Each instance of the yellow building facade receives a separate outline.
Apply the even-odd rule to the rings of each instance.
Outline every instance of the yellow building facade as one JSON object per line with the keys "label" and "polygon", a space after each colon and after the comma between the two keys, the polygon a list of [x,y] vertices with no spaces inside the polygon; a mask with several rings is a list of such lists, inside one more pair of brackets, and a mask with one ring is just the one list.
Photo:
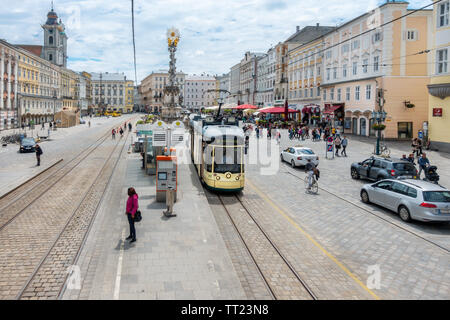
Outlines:
{"label": "yellow building facade", "polygon": [[428,99],[429,104],[428,109],[428,137],[431,143],[431,148],[443,151],[450,152],[450,67],[449,62],[450,40],[450,19],[449,14],[450,0],[434,3],[433,12],[433,49],[431,53],[434,68],[428,89],[429,94]]}
{"label": "yellow building facade", "polygon": [[124,112],[129,113],[130,113],[133,111],[134,101],[134,82],[132,81],[126,81],[125,84],[125,107]]}
{"label": "yellow building facade", "polygon": [[[341,130],[341,132],[365,136],[374,136],[375,132],[372,127],[377,121],[371,112],[381,110],[387,112],[386,127],[382,134],[387,139],[411,139],[418,136],[428,118],[428,96],[427,89],[432,71],[431,56],[427,50],[432,42],[432,34],[433,14],[431,10],[420,10],[409,15],[408,2],[387,2],[374,10],[358,17],[340,26],[334,31],[325,36],[324,69],[322,91],[323,114],[328,122]],[[382,27],[376,27],[390,21],[395,21]]]}

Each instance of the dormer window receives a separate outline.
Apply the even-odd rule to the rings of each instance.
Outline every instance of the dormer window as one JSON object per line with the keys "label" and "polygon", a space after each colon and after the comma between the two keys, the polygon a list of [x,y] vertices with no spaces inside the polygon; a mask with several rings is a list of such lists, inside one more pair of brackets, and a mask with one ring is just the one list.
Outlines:
{"label": "dormer window", "polygon": [[49,39],[49,44],[52,45],[53,43],[53,36],[50,36]]}

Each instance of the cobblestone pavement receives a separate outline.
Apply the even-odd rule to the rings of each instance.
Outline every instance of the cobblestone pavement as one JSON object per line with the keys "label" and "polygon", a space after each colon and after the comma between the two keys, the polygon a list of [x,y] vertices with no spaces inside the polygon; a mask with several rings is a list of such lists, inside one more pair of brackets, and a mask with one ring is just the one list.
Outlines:
{"label": "cobblestone pavement", "polygon": [[268,287],[249,253],[235,229],[219,199],[212,193],[205,190],[205,194],[211,207],[213,214],[225,243],[231,259],[243,288],[247,299],[254,300],[272,300],[273,298]]}
{"label": "cobblestone pavement", "polygon": [[[119,163],[111,184],[107,191],[85,245],[77,262],[81,272],[81,288],[66,290],[62,299],[119,299],[123,300],[198,299],[246,299],[245,294],[214,220],[213,216],[195,172],[190,165],[180,165],[178,173],[179,185],[178,198],[174,208],[177,217],[168,219],[162,215],[165,205],[155,201],[155,177],[145,175],[141,169],[140,155],[132,153]],[[126,191],[129,186],[135,187],[139,195],[139,203],[144,219],[137,224],[137,242],[132,244],[123,240],[128,234],[128,224],[124,215],[126,198]]]}
{"label": "cobblestone pavement", "polygon": [[[449,248],[449,228],[447,224],[404,223],[395,214],[381,208],[362,204],[359,200],[359,192],[361,185],[366,182],[352,180],[349,173],[350,164],[355,161],[360,161],[370,156],[374,146],[354,140],[349,141],[348,158],[324,159],[325,143],[306,141],[299,142],[289,141],[284,131],[280,149],[299,144],[312,147],[320,157],[321,178],[318,185],[337,195],[337,197],[320,189],[318,196],[304,193],[303,180],[297,177],[305,177],[302,169],[292,169],[282,163],[276,175],[261,175],[259,165],[247,165],[246,170],[247,185],[244,194],[243,201],[250,201],[251,197],[248,193],[253,187],[258,196],[267,198],[266,202],[272,203],[271,214],[266,215],[267,223],[274,224],[277,215],[292,223],[278,229],[279,237],[296,232],[300,234],[299,227],[311,236],[310,241],[314,241],[328,252],[344,267],[348,269],[362,285],[367,283],[370,267],[378,266],[380,270],[380,289],[371,289],[381,299],[448,299],[450,295],[450,256],[448,252],[390,223],[394,223]],[[430,152],[430,161],[439,165],[443,185],[448,185],[449,177],[446,170],[450,165],[449,161],[437,153]],[[317,283],[332,284],[333,280],[317,273]],[[310,274],[315,274],[313,270],[321,267],[322,263],[311,263],[309,271],[305,271],[305,278]],[[299,256],[298,252],[312,253],[302,247],[289,252],[294,260]],[[401,151],[393,149],[391,153],[395,156],[402,155]],[[383,217],[386,221],[365,211],[361,207]],[[252,212],[259,213],[262,209],[257,207]],[[337,276],[336,272],[331,272],[330,277]],[[260,201],[254,201],[253,206],[259,205]],[[348,201],[358,203],[359,208]],[[256,143],[253,136],[250,143]]]}
{"label": "cobblestone pavement", "polygon": [[258,227],[235,196],[219,196],[220,204],[223,204],[240,233],[243,239],[253,256],[258,266],[276,298],[280,300],[312,300],[311,296],[275,249]]}
{"label": "cobblestone pavement", "polygon": [[2,165],[0,168],[0,195],[4,194],[50,166],[60,159],[64,159],[65,162],[75,157],[83,150],[93,143],[113,126],[118,126],[128,120],[136,116],[136,114],[131,114],[116,118],[92,118],[90,129],[87,124],[69,128],[60,128],[56,131],[52,131],[49,141],[42,141],[40,145],[43,151],[41,158],[41,167],[36,167],[36,158],[34,153],[18,153],[19,146],[15,144],[0,149],[0,162]]}
{"label": "cobblestone pavement", "polygon": [[[0,237],[2,245],[0,249],[0,299],[10,299],[15,297],[54,242],[71,215],[81,202],[89,188],[96,181],[96,177],[103,166],[98,164],[104,163],[114,149],[117,141],[106,140],[104,144],[100,146],[78,165],[77,170],[71,171],[31,205],[24,210],[14,221],[1,230]],[[46,287],[41,287],[35,292],[54,291],[54,283],[58,281],[56,277],[46,281]],[[59,253],[64,254],[67,246],[63,246]],[[46,270],[46,277],[51,275]],[[38,281],[42,278],[38,277]]]}
{"label": "cobblestone pavement", "polygon": [[[21,296],[22,299],[31,299],[35,298],[44,299],[56,299],[64,285],[68,274],[68,268],[72,266],[74,261],[97,210],[98,205],[102,198],[118,161],[125,147],[125,139],[120,139],[118,144],[96,178],[92,186],[87,191],[86,195],[74,214],[69,220],[62,233],[35,275],[33,279],[28,285]],[[125,137],[129,136],[126,133]]]}

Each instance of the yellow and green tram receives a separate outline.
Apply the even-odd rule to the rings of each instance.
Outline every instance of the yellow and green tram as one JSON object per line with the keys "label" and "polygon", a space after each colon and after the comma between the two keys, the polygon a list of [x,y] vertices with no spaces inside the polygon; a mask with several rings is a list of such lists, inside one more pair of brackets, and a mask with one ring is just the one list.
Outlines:
{"label": "yellow and green tram", "polygon": [[202,118],[191,121],[191,156],[200,178],[203,184],[209,189],[217,191],[236,192],[243,190],[245,182],[244,159],[244,144],[245,138],[244,133],[235,120],[230,118],[224,124],[217,122],[212,117]]}

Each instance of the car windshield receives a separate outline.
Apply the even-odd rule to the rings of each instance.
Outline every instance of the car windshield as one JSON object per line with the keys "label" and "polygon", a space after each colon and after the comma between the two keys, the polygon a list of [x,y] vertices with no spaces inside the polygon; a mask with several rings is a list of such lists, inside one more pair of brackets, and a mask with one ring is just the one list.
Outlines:
{"label": "car windshield", "polygon": [[22,144],[33,144],[35,143],[34,139],[30,138],[25,138],[22,140]]}
{"label": "car windshield", "polygon": [[425,201],[432,202],[450,202],[450,191],[424,191],[423,193],[424,199]]}
{"label": "car windshield", "polygon": [[308,149],[298,149],[297,152],[299,154],[307,154],[312,155],[315,153],[312,150]]}
{"label": "car windshield", "polygon": [[415,166],[409,163],[394,163],[393,165],[395,170],[402,171],[411,172],[415,172]]}

